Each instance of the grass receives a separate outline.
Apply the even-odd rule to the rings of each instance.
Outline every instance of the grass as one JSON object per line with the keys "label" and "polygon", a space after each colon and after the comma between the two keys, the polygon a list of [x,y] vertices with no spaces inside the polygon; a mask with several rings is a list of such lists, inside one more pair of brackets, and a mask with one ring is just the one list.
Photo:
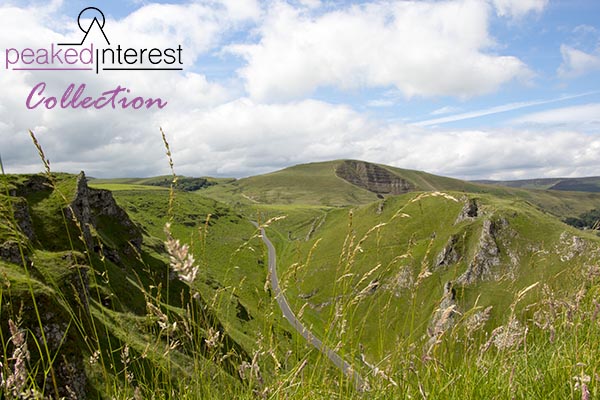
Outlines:
{"label": "grass", "polygon": [[[40,146],[49,187],[21,192],[32,177],[2,175],[4,194],[0,199],[0,243],[17,242],[22,263],[0,261],[1,379],[0,392],[6,398],[25,397],[25,393],[47,397],[128,398],[356,399],[441,398],[457,399],[506,398],[592,398],[600,396],[599,329],[600,239],[562,224],[554,215],[578,209],[596,200],[594,195],[544,193],[475,185],[413,171],[390,169],[422,190],[447,188],[447,192],[421,191],[378,199],[373,193],[354,187],[331,173],[335,163],[309,164],[265,176],[221,184],[193,193],[145,186],[140,180],[96,181],[92,187],[114,189],[114,197],[132,221],[92,209],[91,243],[71,210],[77,181],[75,176],[51,174]],[[285,296],[300,320],[369,381],[369,391],[360,391],[320,352],[307,344],[281,315],[269,285],[266,251],[251,221],[264,222],[282,214],[265,228],[277,247],[278,273]],[[497,247],[498,264],[481,280],[461,284],[460,278],[486,250],[481,248],[487,239]],[[36,239],[26,239],[14,214],[17,202],[27,205]],[[456,222],[467,197],[476,199],[480,216]],[[438,265],[438,259],[450,242],[459,256],[451,265]],[[454,281],[454,295],[443,294],[447,281]],[[131,242],[137,234],[144,239],[140,247]],[[452,323],[434,324],[436,319]],[[15,201],[14,191],[23,199]]]}

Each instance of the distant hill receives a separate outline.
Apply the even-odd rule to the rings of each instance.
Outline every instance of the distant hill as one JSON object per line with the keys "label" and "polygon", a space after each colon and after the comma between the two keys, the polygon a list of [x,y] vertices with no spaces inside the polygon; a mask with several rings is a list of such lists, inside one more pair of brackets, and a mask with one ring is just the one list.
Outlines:
{"label": "distant hill", "polygon": [[339,206],[367,204],[383,196],[400,194],[416,191],[445,190],[468,191],[481,191],[487,189],[481,185],[446,177],[438,176],[419,171],[403,169],[356,160],[336,160],[297,165],[270,173],[241,179],[222,185],[217,185],[202,191],[204,195],[228,202],[234,198],[242,203],[283,204],[297,204]]}
{"label": "distant hill", "polygon": [[[337,207],[365,205],[382,198],[410,192],[429,191],[452,191],[470,193],[489,194],[505,198],[515,198],[529,202],[537,207],[562,219],[577,218],[600,205],[600,177],[540,179],[517,181],[468,181],[406,169],[356,160],[335,160],[296,165],[274,172],[240,179],[203,177],[199,178],[179,177],[178,189],[194,192],[231,205],[296,205],[323,207]],[[145,178],[90,179],[90,186],[115,191],[144,190],[159,190],[170,187],[171,175]]]}
{"label": "distant hill", "polygon": [[517,188],[543,190],[575,191],[596,193],[600,192],[600,177],[594,177],[572,178],[547,178],[537,179],[517,180],[505,181],[483,180],[472,181],[475,183],[487,184],[511,187]]}
{"label": "distant hill", "polygon": [[[111,190],[130,190],[134,186],[150,186],[158,188],[170,188],[173,178],[171,175],[164,175],[162,176],[143,178],[126,178],[104,179],[90,179],[90,183],[97,186],[101,186],[106,189]],[[231,181],[233,179],[222,179],[206,177],[194,177],[178,176],[176,188],[185,191],[196,191],[220,183]]]}
{"label": "distant hill", "polygon": [[524,200],[549,213],[561,218],[576,217],[597,207],[600,202],[600,194],[591,192],[578,192],[530,190],[525,188],[465,181],[431,174],[425,172],[354,160],[337,160],[297,165],[270,173],[236,180],[225,181],[197,192],[203,195],[229,204],[252,205],[301,205],[342,207],[352,205],[365,205],[382,198],[409,192],[430,191],[451,191],[468,193],[489,194],[500,197]]}

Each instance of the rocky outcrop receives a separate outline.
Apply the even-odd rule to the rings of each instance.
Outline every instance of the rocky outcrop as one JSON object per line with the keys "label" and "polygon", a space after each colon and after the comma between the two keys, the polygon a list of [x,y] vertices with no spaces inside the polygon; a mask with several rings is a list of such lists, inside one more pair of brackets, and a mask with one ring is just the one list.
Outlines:
{"label": "rocky outcrop", "polygon": [[352,184],[378,194],[389,194],[394,195],[406,193],[414,189],[413,185],[406,180],[399,177],[388,170],[375,164],[359,161],[345,160],[336,169],[336,175],[341,178]]}
{"label": "rocky outcrop", "polygon": [[[0,217],[1,222],[4,226],[6,235],[3,242],[0,239],[0,259],[12,263],[21,264],[24,262],[28,263],[28,249],[25,243],[27,240],[32,241],[35,237],[33,226],[27,203],[24,199],[12,196],[5,199],[7,206]],[[21,249],[23,251],[24,261],[21,256]],[[9,213],[13,215],[5,214]]]}
{"label": "rocky outcrop", "polygon": [[376,212],[377,215],[381,215],[383,213],[385,205],[385,200],[383,200],[378,203],[378,204]]}
{"label": "rocky outcrop", "polygon": [[494,275],[494,269],[500,265],[500,250],[496,241],[496,236],[500,227],[508,223],[504,220],[496,222],[489,219],[484,220],[476,252],[469,265],[466,271],[457,279],[457,283],[462,284],[470,284],[480,280],[491,279]]}
{"label": "rocky outcrop", "polygon": [[479,216],[479,208],[476,199],[467,199],[456,220],[454,224],[458,224],[463,221],[467,220],[471,220]]}
{"label": "rocky outcrop", "polygon": [[436,258],[434,266],[438,268],[453,265],[459,261],[461,257],[456,247],[458,243],[458,236],[454,235],[451,235],[446,244],[442,250]]}
{"label": "rocky outcrop", "polygon": [[[106,190],[89,188],[87,182],[84,172],[81,172],[77,178],[76,191],[73,200],[67,210],[69,217],[72,212],[79,223],[87,246],[91,249],[96,248],[92,233],[93,230],[97,230],[107,220],[118,222],[113,225],[110,233],[118,236],[139,250],[142,243],[142,235],[139,229],[131,220],[127,214],[122,208],[118,206],[110,191]],[[103,252],[112,261],[117,263],[120,261],[117,250],[128,251],[128,245],[120,249],[115,249],[105,246]]]}
{"label": "rocky outcrop", "polygon": [[[80,324],[86,325],[85,316],[89,315],[88,304],[89,294],[88,267],[77,264],[83,259],[80,254],[65,252],[61,257],[56,259],[57,265],[61,265],[67,272],[61,275],[53,284],[57,285],[61,296],[57,296],[53,291],[36,291],[34,304],[28,291],[20,291],[16,287],[12,295],[21,299],[20,324],[22,330],[30,332],[27,336],[28,345],[29,349],[37,349],[38,345],[43,343],[54,358],[52,365],[58,388],[56,393],[50,374],[37,372],[29,371],[35,378],[38,387],[44,387],[49,398],[83,399],[88,398],[88,380],[84,363],[84,355],[81,351],[84,347],[84,340],[79,329],[73,326],[73,319],[76,315]],[[4,320],[10,318],[7,314],[8,309],[1,309],[0,314]],[[37,359],[38,353],[32,351],[31,357]]]}
{"label": "rocky outcrop", "polygon": [[18,198],[12,201],[12,207],[15,219],[22,233],[32,242],[35,238],[35,234],[31,216],[29,212],[29,207],[26,200],[21,198]]}
{"label": "rocky outcrop", "polygon": [[10,240],[0,243],[0,259],[11,263],[20,264],[22,263],[22,260],[18,242]]}
{"label": "rocky outcrop", "polygon": [[38,174],[29,176],[26,180],[22,182],[17,185],[17,189],[14,195],[20,197],[26,197],[32,193],[39,192],[52,189],[51,183],[47,176]]}
{"label": "rocky outcrop", "polygon": [[559,243],[556,247],[556,251],[560,258],[562,262],[570,261],[574,258],[584,253],[586,249],[586,242],[580,237],[572,235],[565,231],[561,234]]}

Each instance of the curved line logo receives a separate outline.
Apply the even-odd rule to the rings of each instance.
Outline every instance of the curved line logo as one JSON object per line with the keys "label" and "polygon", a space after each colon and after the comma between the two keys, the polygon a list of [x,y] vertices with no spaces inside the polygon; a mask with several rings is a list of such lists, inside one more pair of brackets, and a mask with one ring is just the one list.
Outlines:
{"label": "curved line logo", "polygon": [[[52,43],[48,46],[37,48],[6,48],[4,54],[4,66],[6,70],[19,71],[92,71],[97,75],[102,71],[183,71],[183,49],[181,44],[172,47],[160,48],[123,47],[119,44],[112,46],[105,29],[107,21],[103,12],[98,7],[87,7],[80,12],[77,18],[78,27],[84,34],[80,42],[66,43]],[[50,109],[58,105],[62,108],[102,108],[109,105],[113,108],[150,108],[156,106],[161,109],[168,103],[160,99],[144,99],[140,97],[130,100],[124,97],[124,93],[131,93],[129,89],[119,86],[112,90],[104,92],[99,98],[83,97],[86,84],[72,84],[68,86],[60,100],[55,97],[42,97],[47,83],[41,82],[34,86],[26,100],[26,108],[33,109],[40,106]],[[104,42],[98,48],[90,39],[90,33],[99,31]]]}
{"label": "curved line logo", "polygon": [[[80,43],[62,43],[58,45],[83,45],[89,33],[94,26],[98,26],[107,44],[110,45],[110,42],[107,37],[103,29],[104,28],[106,19],[102,11],[95,7],[88,7],[83,9],[78,16],[77,21],[79,27],[81,31],[85,33],[84,37]],[[97,16],[94,16],[87,29],[87,30],[83,28],[82,23],[82,16],[87,12],[92,11],[92,10],[96,11],[101,17],[101,23],[97,18]]]}

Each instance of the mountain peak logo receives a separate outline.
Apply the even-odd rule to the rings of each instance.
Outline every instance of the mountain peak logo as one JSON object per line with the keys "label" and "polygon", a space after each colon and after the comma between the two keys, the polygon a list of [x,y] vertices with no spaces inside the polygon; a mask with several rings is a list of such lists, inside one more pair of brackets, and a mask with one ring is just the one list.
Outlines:
{"label": "mountain peak logo", "polygon": [[[183,71],[183,49],[181,44],[167,48],[147,47],[124,47],[119,44],[113,47],[105,30],[107,23],[104,13],[97,7],[87,7],[80,12],[77,19],[78,27],[84,34],[80,42],[66,43],[52,43],[46,46],[35,48],[6,48],[4,54],[4,66],[6,70],[17,71],[54,71],[58,72],[71,71],[93,72],[97,75],[106,71],[151,71]],[[61,98],[43,96],[47,82],[41,82],[34,86],[26,100],[27,108],[32,109],[42,106],[50,110],[58,105],[62,108],[101,108],[108,106],[115,108],[132,108],[137,109],[154,107],[163,108],[167,103],[160,99],[144,99],[139,96],[130,101],[123,95],[132,91],[123,86],[104,92],[99,98],[82,97],[86,87],[86,83],[69,85]],[[97,31],[102,35],[102,43],[92,43],[89,34]]]}
{"label": "mountain peak logo", "polygon": [[[110,45],[110,41],[104,31],[104,28],[106,20],[103,12],[99,9],[95,7],[88,7],[83,9],[78,16],[77,21],[79,27],[81,31],[85,33],[80,43],[61,43],[57,45],[83,45],[85,42],[89,33],[96,25],[98,30],[99,29],[103,36],[106,41],[107,45]],[[95,15],[86,29],[82,26],[82,18],[85,18],[84,14],[89,14],[95,11],[100,15]],[[100,16],[102,20],[98,20],[98,16]]]}

